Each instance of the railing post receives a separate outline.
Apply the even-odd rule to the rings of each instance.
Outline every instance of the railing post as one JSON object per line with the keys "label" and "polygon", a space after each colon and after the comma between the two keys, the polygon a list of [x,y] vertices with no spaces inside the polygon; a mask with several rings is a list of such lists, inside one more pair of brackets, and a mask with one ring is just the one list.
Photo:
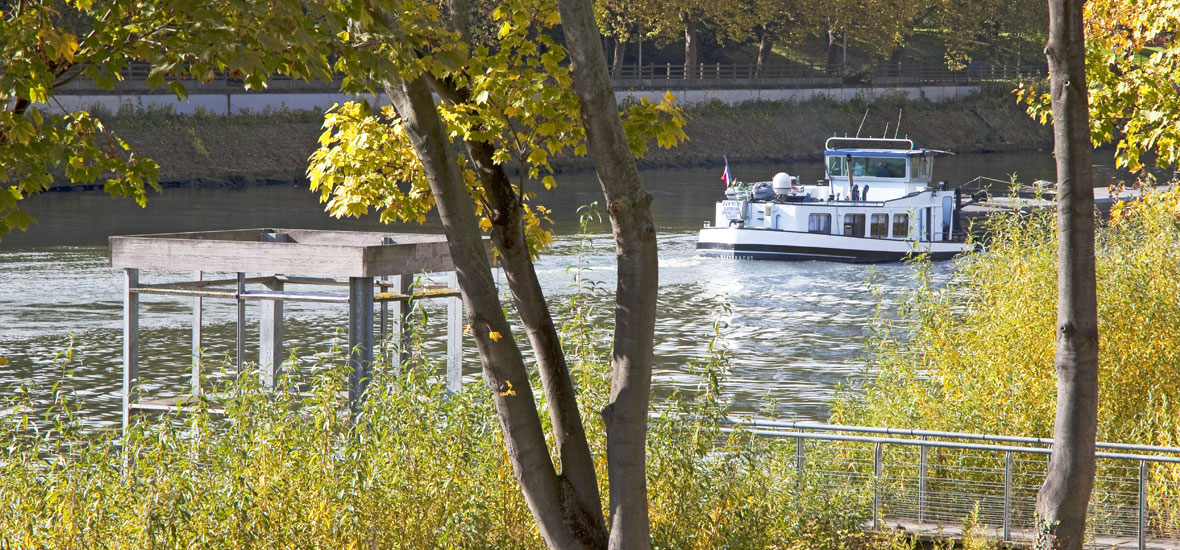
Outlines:
{"label": "railing post", "polygon": [[881,523],[880,512],[881,502],[880,479],[882,475],[882,442],[878,441],[874,447],[874,468],[873,491],[873,529],[877,530],[881,529]]}
{"label": "railing post", "polygon": [[1147,510],[1146,487],[1147,483],[1147,461],[1141,459],[1139,469],[1138,504],[1137,545],[1139,550],[1145,550],[1146,546]]}
{"label": "railing post", "polygon": [[[927,496],[927,474],[928,466],[927,457],[928,447],[924,445],[920,446],[919,498],[918,515],[918,522],[925,522],[925,515]],[[927,440],[927,436],[922,436],[923,441]]]}
{"label": "railing post", "polygon": [[1010,523],[1011,515],[1012,482],[1013,470],[1013,456],[1011,450],[1005,453],[1004,501],[1003,520],[1003,541],[1010,541],[1011,527]]}

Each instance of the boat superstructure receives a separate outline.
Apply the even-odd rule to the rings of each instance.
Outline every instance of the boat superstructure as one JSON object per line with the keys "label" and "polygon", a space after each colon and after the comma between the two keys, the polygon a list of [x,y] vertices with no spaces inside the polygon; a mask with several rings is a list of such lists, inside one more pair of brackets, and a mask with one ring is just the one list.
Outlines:
{"label": "boat superstructure", "polygon": [[700,231],[697,248],[704,255],[743,259],[788,260],[823,260],[853,262],[879,262],[898,261],[915,254],[927,254],[934,259],[947,259],[969,248],[959,222],[963,199],[960,192],[932,179],[935,157],[952,153],[915,147],[910,139],[833,137],[826,140],[824,153],[825,177],[812,185],[799,184],[798,177],[779,172],[770,182],[729,186],[725,198],[716,204],[715,218]]}

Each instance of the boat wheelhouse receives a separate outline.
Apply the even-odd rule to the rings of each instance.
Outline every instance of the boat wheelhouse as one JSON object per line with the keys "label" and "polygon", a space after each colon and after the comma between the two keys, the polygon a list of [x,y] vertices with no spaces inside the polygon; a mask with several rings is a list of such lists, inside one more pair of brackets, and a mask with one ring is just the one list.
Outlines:
{"label": "boat wheelhouse", "polygon": [[832,137],[824,145],[825,178],[812,185],[800,185],[798,177],[779,172],[770,182],[729,186],[725,199],[716,203],[715,218],[700,231],[697,248],[702,255],[742,259],[787,260],[822,260],[852,262],[895,262],[917,254],[926,254],[935,259],[947,259],[970,248],[961,227],[962,194],[943,183],[932,184],[934,157],[952,153],[915,147],[910,139]]}

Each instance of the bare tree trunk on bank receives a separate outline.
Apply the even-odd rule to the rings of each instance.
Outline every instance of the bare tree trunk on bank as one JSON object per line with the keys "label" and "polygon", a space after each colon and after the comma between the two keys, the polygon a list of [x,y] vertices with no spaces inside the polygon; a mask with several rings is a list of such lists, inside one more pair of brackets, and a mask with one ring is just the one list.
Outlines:
{"label": "bare tree trunk on bank", "polygon": [[757,74],[761,75],[765,66],[769,59],[774,44],[775,38],[774,34],[768,29],[767,25],[762,25],[761,30],[761,34],[756,63],[756,70]]}
{"label": "bare tree trunk on bank", "polygon": [[1058,315],[1055,365],[1057,376],[1057,399],[1053,449],[1044,484],[1038,494],[1036,509],[1039,519],[1038,547],[1042,549],[1080,549],[1084,541],[1086,513],[1094,481],[1098,386],[1098,340],[1095,269],[1094,212],[1088,106],[1082,14],[1083,0],[1049,0],[1050,30],[1045,51],[1049,66],[1058,188]]}
{"label": "bare tree trunk on bank", "polygon": [[626,43],[623,39],[616,39],[612,62],[612,78],[617,79],[621,76],[621,68],[624,63]]}
{"label": "bare tree trunk on bank", "polygon": [[685,77],[695,77],[700,76],[698,64],[698,45],[697,32],[698,22],[695,17],[689,16],[683,16],[684,25],[685,47]]}
{"label": "bare tree trunk on bank", "polygon": [[570,55],[574,89],[581,102],[581,117],[587,134],[588,152],[594,163],[609,211],[617,254],[617,279],[611,398],[603,413],[607,434],[610,524],[610,549],[642,550],[651,547],[645,470],[647,425],[658,283],[658,264],[655,227],[650,214],[651,195],[644,189],[620,122],[615,96],[608,77],[603,52],[598,46],[598,34],[590,2],[586,0],[558,0],[563,29]]}
{"label": "bare tree trunk on bank", "polygon": [[842,43],[844,36],[844,31],[841,29],[828,29],[826,34],[827,36],[827,71],[829,76],[842,75]]}
{"label": "bare tree trunk on bank", "polygon": [[602,549],[602,532],[579,510],[566,506],[565,488],[551,461],[522,356],[514,340],[500,303],[475,216],[474,206],[458,168],[456,158],[440,119],[425,76],[412,81],[389,83],[386,92],[400,117],[431,187],[447,238],[467,312],[467,320],[479,352],[485,377],[492,390],[506,449],[527,504],[547,545],[555,549]]}

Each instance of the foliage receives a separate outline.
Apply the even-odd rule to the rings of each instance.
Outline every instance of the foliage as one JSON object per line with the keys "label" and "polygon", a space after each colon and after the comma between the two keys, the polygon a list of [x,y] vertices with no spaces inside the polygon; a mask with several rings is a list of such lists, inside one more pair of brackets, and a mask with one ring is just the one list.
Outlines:
{"label": "foliage", "polygon": [[[1085,15],[1087,83],[1089,87],[1091,136],[1095,145],[1114,143],[1116,147],[1115,159],[1117,166],[1139,172],[1144,168],[1142,157],[1149,152],[1157,154],[1155,161],[1159,166],[1177,166],[1180,162],[1180,106],[1173,91],[1180,73],[1180,43],[1174,38],[1180,29],[1180,5],[1169,1],[1120,2],[1116,0],[1097,0],[1085,3]],[[1048,92],[1041,83],[1022,85],[1017,96],[1028,105],[1029,113],[1044,123],[1051,117]]]}
{"label": "foliage", "polygon": [[[494,48],[482,45],[473,48],[449,47],[431,55],[449,60],[429,69],[436,78],[454,81],[464,97],[452,97],[438,107],[451,139],[493,144],[495,163],[519,169],[513,191],[521,198],[527,242],[534,258],[553,242],[547,226],[549,209],[529,202],[536,196],[529,184],[550,188],[556,185],[550,158],[563,153],[585,155],[585,134],[577,115],[580,104],[573,92],[565,49],[547,33],[558,23],[556,7],[547,1],[527,0],[500,4],[492,15],[499,25]],[[392,107],[377,109],[362,103],[350,102],[335,107],[326,115],[319,149],[313,153],[308,173],[313,190],[318,190],[332,216],[361,216],[371,207],[382,208],[381,220],[423,221],[433,203],[421,167]],[[660,104],[645,100],[622,111],[632,153],[641,157],[652,140],[660,147],[670,148],[685,139],[683,116],[669,93]],[[472,169],[463,161],[464,173],[484,231],[491,230],[490,208]],[[450,35],[446,43],[462,43],[459,36]],[[412,64],[406,70],[421,71]]]}
{"label": "foliage", "polygon": [[[835,406],[833,421],[839,423],[897,426],[921,426],[925,429],[1043,437],[1051,437],[1055,410],[1056,230],[1052,211],[1042,210],[1030,214],[999,216],[987,227],[992,237],[985,252],[974,252],[957,261],[955,276],[942,287],[933,282],[928,265],[919,264],[919,287],[904,297],[897,321],[880,315],[869,368],[876,376],[865,384],[863,395],[847,394]],[[1173,367],[1180,361],[1180,307],[1175,298],[1180,292],[1180,191],[1175,190],[1115,206],[1108,225],[1098,231],[1096,246],[1101,364],[1097,439],[1101,441],[1170,446],[1180,445],[1180,372]],[[1177,470],[1160,468],[1152,474],[1174,480]],[[1176,495],[1154,494],[1152,499],[1174,499]]]}

